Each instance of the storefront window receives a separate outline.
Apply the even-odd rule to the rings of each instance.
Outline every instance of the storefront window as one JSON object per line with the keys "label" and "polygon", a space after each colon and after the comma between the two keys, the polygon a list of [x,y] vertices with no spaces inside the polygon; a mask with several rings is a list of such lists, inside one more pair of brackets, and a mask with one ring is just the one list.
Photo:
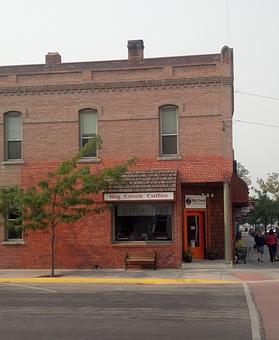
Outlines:
{"label": "storefront window", "polygon": [[172,208],[171,204],[157,205],[119,205],[115,207],[115,241],[168,241],[172,240]]}

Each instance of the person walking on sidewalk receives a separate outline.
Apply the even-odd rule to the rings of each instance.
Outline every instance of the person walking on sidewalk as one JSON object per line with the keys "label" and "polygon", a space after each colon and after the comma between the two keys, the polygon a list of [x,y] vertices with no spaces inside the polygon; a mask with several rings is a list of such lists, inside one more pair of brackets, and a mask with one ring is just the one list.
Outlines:
{"label": "person walking on sidewalk", "polygon": [[261,230],[258,230],[255,235],[254,238],[254,239],[256,246],[258,258],[258,262],[263,262],[264,248],[265,243],[265,239],[264,235]]}
{"label": "person walking on sidewalk", "polygon": [[271,262],[274,262],[277,250],[277,236],[271,228],[265,238],[265,241],[269,249],[270,259]]}

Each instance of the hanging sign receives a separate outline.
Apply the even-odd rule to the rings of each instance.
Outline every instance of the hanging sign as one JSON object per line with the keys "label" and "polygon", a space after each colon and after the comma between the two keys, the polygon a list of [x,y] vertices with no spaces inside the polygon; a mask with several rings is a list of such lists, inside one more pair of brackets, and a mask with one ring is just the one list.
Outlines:
{"label": "hanging sign", "polygon": [[205,209],[206,207],[206,196],[204,195],[185,195],[185,207],[188,209]]}

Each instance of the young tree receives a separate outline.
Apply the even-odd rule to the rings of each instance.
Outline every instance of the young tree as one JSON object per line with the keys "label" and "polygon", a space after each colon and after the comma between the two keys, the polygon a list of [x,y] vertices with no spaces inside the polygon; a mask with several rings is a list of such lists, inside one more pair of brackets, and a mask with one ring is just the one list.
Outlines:
{"label": "young tree", "polygon": [[22,210],[22,228],[35,230],[42,229],[47,229],[50,233],[51,263],[51,276],[54,277],[55,263],[55,244],[56,230],[57,226],[61,224],[66,225],[77,221],[89,213],[98,213],[107,208],[106,204],[96,198],[96,194],[100,193],[105,189],[121,180],[121,175],[126,171],[128,166],[134,162],[134,159],[123,164],[97,171],[92,173],[89,166],[81,166],[78,162],[79,159],[90,152],[95,146],[101,142],[97,139],[89,143],[72,159],[67,161],[63,161],[53,172],[51,172],[35,186],[23,190],[19,188],[7,188],[3,191],[2,200],[2,212],[6,209],[12,208],[8,199],[13,200],[14,197],[20,203]]}
{"label": "young tree", "polygon": [[278,224],[279,222],[279,173],[270,173],[272,174],[268,174],[268,176],[266,180],[261,179],[261,178],[257,180],[257,182],[260,188],[261,192],[264,192],[270,195],[273,201],[274,216],[275,214],[277,221]]}

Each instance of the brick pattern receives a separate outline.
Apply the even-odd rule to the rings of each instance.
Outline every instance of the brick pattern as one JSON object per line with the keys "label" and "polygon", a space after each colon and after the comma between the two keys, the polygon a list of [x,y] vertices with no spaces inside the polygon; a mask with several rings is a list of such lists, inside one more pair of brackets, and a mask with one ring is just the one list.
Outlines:
{"label": "brick pattern", "polygon": [[[35,184],[63,160],[71,158],[79,149],[79,110],[90,108],[98,110],[98,132],[103,140],[103,147],[98,153],[99,162],[90,164],[94,172],[137,156],[138,162],[129,170],[140,173],[154,169],[177,174],[176,200],[173,204],[173,239],[172,243],[122,244],[113,244],[112,212],[108,210],[100,215],[89,216],[70,226],[57,226],[56,267],[67,268],[92,268],[96,266],[103,268],[123,268],[125,253],[133,248],[155,250],[158,254],[158,267],[177,267],[181,264],[184,198],[185,193],[198,193],[205,188],[201,183],[212,183],[214,194],[206,215],[207,242],[211,247],[216,247],[222,258],[224,249],[223,212],[222,186],[215,183],[230,182],[233,158],[231,124],[227,123],[231,119],[233,110],[232,95],[233,91],[232,51],[225,47],[220,54],[194,56],[78,63],[61,64],[59,58],[44,65],[8,66],[0,67],[0,145],[4,145],[4,113],[15,110],[22,114],[23,146],[23,164],[2,164],[0,171],[0,185],[19,184],[25,187]],[[25,245],[0,245],[1,268],[48,268],[50,264],[50,246],[48,231],[26,231]],[[171,104],[178,106],[178,143],[179,155],[175,159],[159,158],[159,106]],[[150,190],[163,190],[163,183],[149,182]],[[0,151],[0,161],[4,161],[4,147]],[[173,178],[164,189],[174,186]]]}

